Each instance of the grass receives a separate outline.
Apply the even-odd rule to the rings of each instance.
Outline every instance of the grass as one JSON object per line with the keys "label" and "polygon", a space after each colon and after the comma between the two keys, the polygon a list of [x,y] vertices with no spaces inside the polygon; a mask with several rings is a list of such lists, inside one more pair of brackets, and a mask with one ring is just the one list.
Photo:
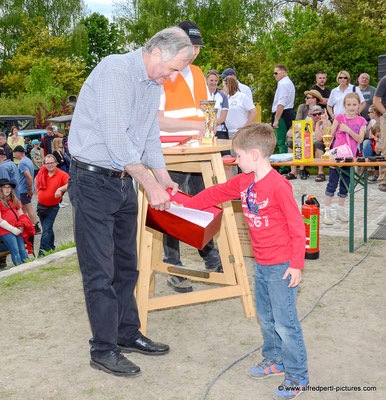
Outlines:
{"label": "grass", "polygon": [[[37,258],[41,258],[46,256],[50,254],[53,254],[66,249],[76,247],[76,245],[74,241],[68,241],[70,242],[61,243],[53,250],[48,251],[42,250],[43,254]],[[29,261],[27,262],[33,261],[33,259]]]}
{"label": "grass", "polygon": [[61,277],[67,276],[72,274],[75,272],[79,272],[79,268],[76,257],[72,257],[71,259],[67,260],[63,263],[41,267],[33,272],[15,274],[0,281],[0,287],[2,290],[12,288],[20,289],[34,285],[39,284],[43,284],[49,281],[55,280]]}

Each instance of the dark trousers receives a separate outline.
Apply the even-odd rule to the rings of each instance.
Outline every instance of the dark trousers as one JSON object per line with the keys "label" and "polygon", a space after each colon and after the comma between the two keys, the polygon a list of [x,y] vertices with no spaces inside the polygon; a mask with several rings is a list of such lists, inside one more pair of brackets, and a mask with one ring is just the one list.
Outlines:
{"label": "dark trousers", "polygon": [[82,274],[86,305],[93,337],[90,341],[92,355],[102,355],[106,352],[116,348],[117,343],[129,343],[137,339],[141,335],[138,331],[140,324],[134,290],[138,278],[137,263],[136,235],[137,231],[137,198],[131,178],[122,180],[118,177],[108,177],[101,174],[77,168],[72,162],[70,169],[69,194],[74,210],[75,227],[75,238],[80,268]]}
{"label": "dark trousers", "polygon": [[342,169],[348,173],[346,174],[342,173],[342,179],[339,175],[335,168],[330,168],[329,175],[329,181],[326,188],[325,194],[328,196],[333,197],[338,186],[339,183],[339,186],[338,197],[345,198],[348,196],[348,191],[342,180],[343,179],[346,183],[349,188],[350,180],[349,174],[350,170],[350,167],[343,167]]}
{"label": "dark trousers", "polygon": [[[192,195],[196,194],[205,189],[202,175],[197,173],[169,172],[173,181],[178,183],[180,190]],[[177,265],[181,265],[179,242],[177,239],[164,234],[163,241],[164,256],[163,261],[170,264]],[[212,239],[202,250],[198,250],[200,256],[204,259],[205,265],[208,269],[215,268],[221,266],[221,260],[217,249],[215,247]]]}
{"label": "dark trousers", "polygon": [[59,205],[54,205],[48,215],[43,216],[39,214],[39,218],[41,223],[42,228],[41,243],[40,241],[39,255],[44,255],[43,251],[49,251],[55,249],[54,240],[55,242],[55,236],[53,228],[54,223],[59,210]]}

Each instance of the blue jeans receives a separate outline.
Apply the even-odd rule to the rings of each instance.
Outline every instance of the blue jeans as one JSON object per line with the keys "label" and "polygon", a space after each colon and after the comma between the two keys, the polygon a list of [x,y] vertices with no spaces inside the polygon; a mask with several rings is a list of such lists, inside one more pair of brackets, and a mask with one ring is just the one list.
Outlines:
{"label": "blue jeans", "polygon": [[53,229],[53,225],[59,210],[59,205],[55,205],[47,216],[43,217],[39,215],[39,217],[41,224],[42,228],[41,243],[40,241],[39,255],[43,255],[43,250],[46,251],[54,250],[55,248],[54,241],[55,237]]}
{"label": "blue jeans", "polygon": [[256,307],[259,318],[264,340],[262,351],[263,357],[273,361],[277,364],[283,364],[286,375],[293,376],[297,376],[303,378],[308,375],[307,360],[307,356],[303,338],[302,328],[298,319],[296,307],[296,298],[298,288],[287,288],[290,281],[290,276],[285,280],[281,279],[289,266],[289,262],[273,265],[264,265],[258,264],[255,260],[255,279]]}
{"label": "blue jeans", "polygon": [[363,142],[363,157],[367,158],[371,156],[375,156],[376,155],[373,151],[372,145],[372,141],[371,141],[367,139]]}
{"label": "blue jeans", "polygon": [[[345,198],[347,198],[348,194],[347,195],[348,191],[347,189],[335,168],[330,168],[329,175],[329,181],[326,188],[325,194],[328,196],[333,197],[339,182],[339,188],[338,197]],[[350,183],[350,179],[349,175],[345,174],[342,174],[343,179],[346,183],[348,188]],[[349,173],[350,169],[350,167],[343,167],[342,169],[348,173]]]}
{"label": "blue jeans", "polygon": [[92,331],[91,348],[91,354],[95,356],[102,355],[109,351],[117,348],[117,343],[128,344],[136,340],[140,335],[139,330],[140,324],[134,290],[138,279],[137,260],[137,244],[136,239],[138,206],[136,193],[134,189],[132,179],[121,179],[117,177],[111,177],[78,168],[72,161],[70,168],[70,177],[68,191],[74,212],[75,222],[75,238],[80,269],[82,274],[86,305]]}
{"label": "blue jeans", "polygon": [[[173,181],[179,184],[179,189],[189,194],[194,195],[205,189],[202,176],[196,173],[170,172],[170,175]],[[180,254],[179,241],[171,236],[165,235],[163,237],[164,262],[175,265],[182,265]],[[210,241],[202,250],[198,250],[199,254],[204,260],[206,268],[211,269],[222,266],[218,250],[215,248],[213,240]]]}
{"label": "blue jeans", "polygon": [[22,264],[24,261],[28,259],[28,255],[25,249],[25,243],[22,235],[17,236],[11,233],[0,236],[3,242],[10,252],[13,263],[16,265]]}

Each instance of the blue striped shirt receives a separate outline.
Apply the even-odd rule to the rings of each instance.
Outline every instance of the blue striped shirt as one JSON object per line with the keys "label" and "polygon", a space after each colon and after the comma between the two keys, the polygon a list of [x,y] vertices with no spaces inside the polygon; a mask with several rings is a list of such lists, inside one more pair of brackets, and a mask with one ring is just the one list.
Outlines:
{"label": "blue striped shirt", "polygon": [[71,124],[68,143],[71,155],[80,161],[106,168],[122,170],[128,164],[143,164],[151,168],[161,168],[165,166],[159,135],[158,108],[161,88],[156,82],[149,80],[143,59],[142,49],[122,55],[112,55],[105,58],[96,66],[85,82],[80,92]]}

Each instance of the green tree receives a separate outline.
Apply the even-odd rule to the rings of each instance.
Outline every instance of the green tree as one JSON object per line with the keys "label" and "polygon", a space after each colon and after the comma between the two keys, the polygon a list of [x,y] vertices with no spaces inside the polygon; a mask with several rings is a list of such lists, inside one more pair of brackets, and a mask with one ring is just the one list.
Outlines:
{"label": "green tree", "polygon": [[337,86],[335,78],[339,70],[347,70],[354,82],[361,72],[368,72],[374,79],[377,71],[377,56],[385,52],[385,43],[381,41],[377,30],[367,26],[363,23],[353,19],[349,16],[345,18],[333,12],[325,11],[318,17],[318,24],[310,24],[308,31],[305,26],[301,27],[301,21],[308,21],[308,17],[291,18],[295,15],[308,14],[309,10],[295,9],[287,15],[286,21],[280,25],[276,25],[275,31],[271,33],[271,38],[280,37],[282,26],[286,27],[285,32],[290,28],[289,21],[297,26],[298,30],[302,31],[302,35],[296,35],[278,52],[265,52],[264,47],[260,48],[261,59],[256,78],[257,82],[257,100],[262,104],[264,119],[268,120],[270,116],[270,111],[276,85],[272,75],[275,64],[281,63],[286,65],[290,77],[293,81],[297,90],[296,107],[303,102],[303,92],[311,87],[315,81],[315,73],[321,70],[327,72],[328,76],[327,86],[331,88]]}
{"label": "green tree", "polygon": [[85,27],[87,34],[87,53],[84,59],[88,70],[91,71],[103,57],[112,54],[121,52],[121,45],[122,39],[117,24],[109,21],[106,17],[97,13],[94,13],[88,17],[81,20],[81,24]]}
{"label": "green tree", "polygon": [[266,30],[272,15],[272,1],[254,0],[202,0],[198,2],[193,0],[127,0],[115,4],[119,23],[123,27],[131,47],[137,47],[141,45],[159,30],[179,23],[184,20],[191,20],[198,24],[205,46],[201,51],[195,63],[207,69],[212,68],[220,69],[228,67],[235,67],[239,78],[248,83],[252,83],[254,74],[256,70],[256,60],[258,56],[255,50],[255,42]]}
{"label": "green tree", "polygon": [[23,18],[23,27],[22,40],[14,57],[7,61],[10,70],[0,81],[3,85],[5,90],[11,94],[15,95],[26,91],[30,73],[32,67],[36,66],[35,62],[45,55],[51,67],[53,78],[54,87],[62,87],[67,92],[78,93],[83,82],[83,69],[85,65],[75,57],[66,56],[70,45],[70,40],[63,36],[53,36],[45,23],[44,19],[40,17],[31,19]]}
{"label": "green tree", "polygon": [[332,0],[332,5],[339,14],[344,15],[349,15],[352,21],[358,20],[364,25],[379,32],[380,40],[386,40],[386,2],[383,0]]}
{"label": "green tree", "polygon": [[69,33],[73,29],[84,14],[84,0],[0,0],[0,63],[4,60],[14,55],[18,45],[22,38],[22,14],[29,18],[42,17],[46,19],[47,26],[53,35],[58,36]]}

